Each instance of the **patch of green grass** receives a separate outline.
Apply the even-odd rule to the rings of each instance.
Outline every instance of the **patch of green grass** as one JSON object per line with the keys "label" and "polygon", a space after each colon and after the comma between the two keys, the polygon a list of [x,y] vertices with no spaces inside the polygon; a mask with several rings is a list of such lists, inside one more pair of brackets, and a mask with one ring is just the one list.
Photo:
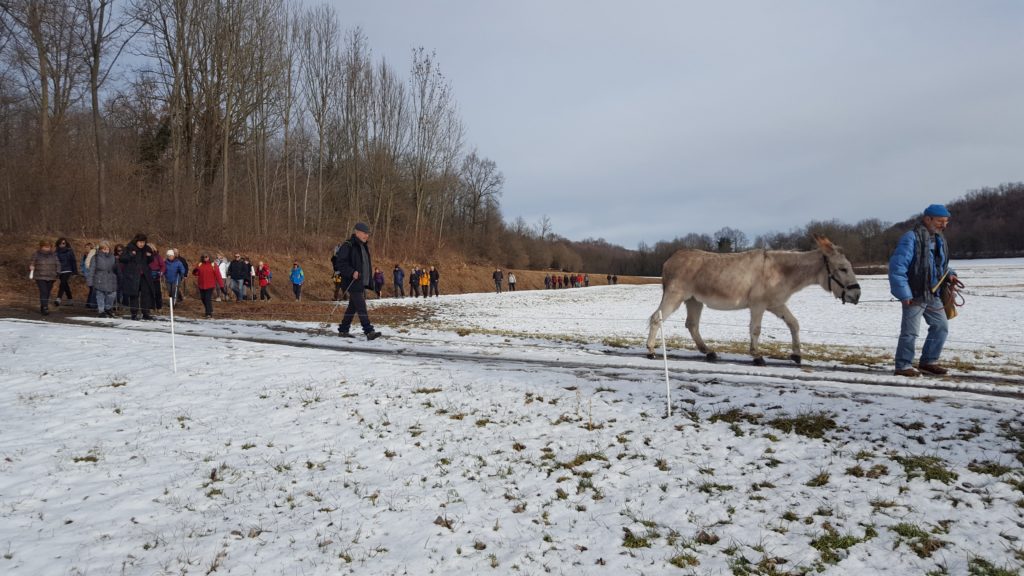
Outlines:
{"label": "patch of green grass", "polygon": [[958,474],[949,469],[941,458],[934,456],[922,456],[897,456],[893,459],[902,465],[907,476],[910,479],[921,477],[927,480],[937,480],[945,484],[949,484],[958,478]]}
{"label": "patch of green grass", "polygon": [[717,492],[733,491],[733,486],[709,482],[705,482],[700,484],[699,484],[697,488],[699,492],[710,494]]}
{"label": "patch of green grass", "polygon": [[900,523],[889,529],[901,537],[915,553],[918,556],[922,558],[929,558],[936,551],[946,546],[946,542],[933,537],[930,533],[917,525],[906,523]]}
{"label": "patch of green grass", "polygon": [[700,563],[695,555],[688,553],[681,553],[674,556],[669,559],[669,564],[670,564],[679,568],[686,568],[700,565]]}
{"label": "patch of green grass", "polygon": [[814,548],[819,551],[822,561],[828,564],[834,564],[843,558],[837,551],[848,549],[865,540],[849,534],[841,534],[837,531],[829,524],[825,523],[824,527],[826,531],[823,535],[811,541],[810,545]]}
{"label": "patch of green grass", "polygon": [[606,462],[608,461],[607,457],[602,453],[581,453],[572,460],[561,464],[561,467],[569,469],[575,468],[594,460]]}
{"label": "patch of green grass", "polygon": [[827,485],[830,479],[830,474],[826,472],[822,471],[808,481],[806,485],[810,487],[819,487]]}
{"label": "patch of green grass", "polygon": [[1015,569],[996,566],[984,558],[978,557],[973,557],[968,562],[968,574],[971,576],[1020,576],[1020,571]]}
{"label": "patch of green grass", "polygon": [[980,462],[976,461],[972,461],[967,467],[970,471],[981,474],[985,474],[997,477],[1002,476],[1014,470],[1013,467],[1007,466],[991,461],[984,461]]}
{"label": "patch of green grass", "polygon": [[732,424],[742,422],[746,422],[752,424],[758,424],[763,414],[746,412],[740,408],[732,408],[726,411],[713,413],[709,418],[709,422],[714,423],[720,421]]}
{"label": "patch of green grass", "polygon": [[885,465],[877,464],[867,470],[863,469],[859,464],[846,469],[846,474],[852,476],[859,478],[867,477],[868,478],[875,479],[885,475],[888,473],[888,469]]}
{"label": "patch of green grass", "polygon": [[822,438],[826,432],[836,429],[837,425],[831,414],[824,412],[808,412],[791,416],[781,416],[769,421],[768,425],[787,433],[793,433],[812,438]]}
{"label": "patch of green grass", "polygon": [[645,534],[641,535],[635,534],[629,528],[623,527],[624,534],[623,543],[624,548],[651,548],[651,539],[659,537],[659,535],[656,530],[649,529]]}

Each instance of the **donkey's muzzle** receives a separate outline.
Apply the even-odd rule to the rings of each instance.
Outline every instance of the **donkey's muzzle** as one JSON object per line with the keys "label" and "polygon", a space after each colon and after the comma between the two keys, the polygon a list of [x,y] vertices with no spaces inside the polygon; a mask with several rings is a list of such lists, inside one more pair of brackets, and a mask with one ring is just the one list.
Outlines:
{"label": "donkey's muzzle", "polygon": [[855,283],[844,287],[842,295],[843,304],[850,303],[856,305],[859,301],[861,290],[859,283]]}

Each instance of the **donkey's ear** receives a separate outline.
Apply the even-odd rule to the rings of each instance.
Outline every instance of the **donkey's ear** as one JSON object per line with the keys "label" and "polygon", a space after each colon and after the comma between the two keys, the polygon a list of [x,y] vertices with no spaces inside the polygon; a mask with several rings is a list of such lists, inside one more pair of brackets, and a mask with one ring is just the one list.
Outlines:
{"label": "donkey's ear", "polygon": [[830,255],[835,252],[835,248],[831,241],[826,237],[822,235],[815,234],[814,238],[817,244],[823,253]]}

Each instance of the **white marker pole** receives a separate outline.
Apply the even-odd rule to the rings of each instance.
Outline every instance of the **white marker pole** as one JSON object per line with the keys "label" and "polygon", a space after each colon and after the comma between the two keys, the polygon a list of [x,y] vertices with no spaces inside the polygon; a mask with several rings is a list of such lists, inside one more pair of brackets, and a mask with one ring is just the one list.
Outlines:
{"label": "white marker pole", "polygon": [[170,297],[170,315],[171,329],[172,351],[173,370],[175,374],[177,373],[176,360],[175,332],[174,327],[174,304],[178,287],[176,283]]}
{"label": "white marker pole", "polygon": [[659,310],[660,329],[663,351],[664,370],[666,386],[667,408],[667,416],[672,417],[671,397],[667,359],[667,349],[664,331],[664,319],[661,310]]}

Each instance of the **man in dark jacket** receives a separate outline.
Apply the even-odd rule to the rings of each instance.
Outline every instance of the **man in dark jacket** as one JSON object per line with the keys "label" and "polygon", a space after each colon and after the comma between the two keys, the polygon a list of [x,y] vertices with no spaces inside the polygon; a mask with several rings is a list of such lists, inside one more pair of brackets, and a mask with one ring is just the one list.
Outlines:
{"label": "man in dark jacket", "polygon": [[397,263],[393,271],[394,295],[396,297],[405,297],[404,292],[404,287],[405,271]]}
{"label": "man in dark jacket", "polygon": [[433,266],[431,266],[429,272],[429,294],[435,296],[439,296],[439,279],[440,275],[438,270]]}
{"label": "man in dark jacket", "polygon": [[349,303],[338,329],[340,337],[354,337],[349,331],[354,316],[358,314],[366,338],[371,341],[382,334],[375,330],[370,322],[365,302],[365,289],[372,286],[373,278],[373,268],[367,241],[371,232],[367,224],[360,222],[355,225],[353,235],[339,247],[335,260],[335,272],[340,275],[349,295]]}
{"label": "man in dark jacket", "polygon": [[895,355],[895,374],[910,377],[918,376],[920,372],[914,369],[912,363],[915,353],[915,344],[922,315],[928,326],[928,333],[921,352],[918,369],[931,374],[944,375],[948,370],[937,363],[948,333],[948,324],[939,290],[943,282],[956,280],[956,273],[948,267],[949,253],[943,234],[951,215],[943,205],[934,204],[927,207],[919,224],[900,238],[889,262],[889,278],[891,294],[902,303],[902,318],[900,334]]}
{"label": "man in dark jacket", "polygon": [[250,274],[250,269],[248,263],[243,260],[240,254],[235,254],[233,260],[228,266],[228,277],[230,281],[230,288],[236,298],[235,302],[239,302],[245,299],[246,291],[246,281],[248,281]]}
{"label": "man in dark jacket", "polygon": [[146,234],[136,234],[132,241],[125,247],[119,259],[124,266],[123,273],[124,284],[121,288],[122,293],[129,301],[131,308],[131,318],[136,321],[141,307],[142,319],[147,320],[153,320],[151,313],[153,291],[150,265],[155,256],[154,252],[148,244]]}

